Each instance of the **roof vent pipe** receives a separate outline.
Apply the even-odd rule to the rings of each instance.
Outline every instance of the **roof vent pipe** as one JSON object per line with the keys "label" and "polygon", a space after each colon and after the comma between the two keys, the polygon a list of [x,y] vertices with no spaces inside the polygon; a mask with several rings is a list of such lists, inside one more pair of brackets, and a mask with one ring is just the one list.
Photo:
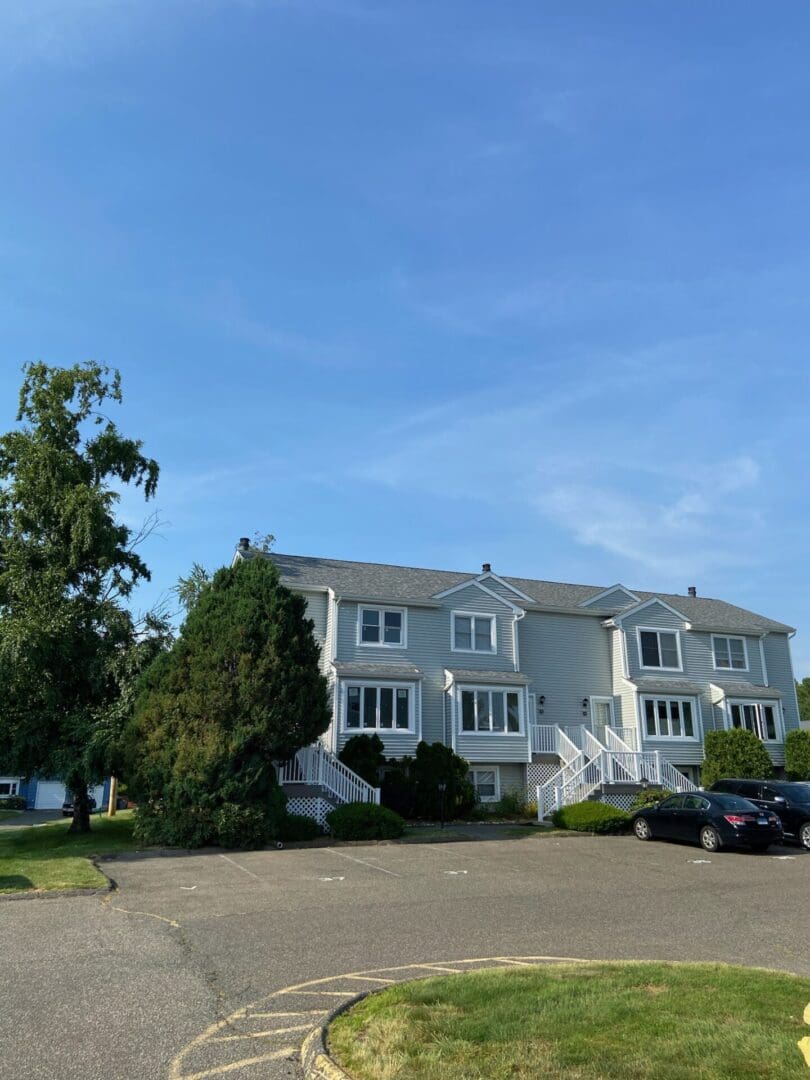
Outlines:
{"label": "roof vent pipe", "polygon": [[695,586],[688,586],[688,594],[690,597],[697,598],[697,590]]}
{"label": "roof vent pipe", "polygon": [[250,542],[249,538],[245,537],[240,537],[238,545],[239,549],[245,551],[249,550],[250,546]]}
{"label": "roof vent pipe", "polygon": [[487,573],[491,572],[491,564],[488,562],[486,562],[482,564],[482,571],[483,573]]}

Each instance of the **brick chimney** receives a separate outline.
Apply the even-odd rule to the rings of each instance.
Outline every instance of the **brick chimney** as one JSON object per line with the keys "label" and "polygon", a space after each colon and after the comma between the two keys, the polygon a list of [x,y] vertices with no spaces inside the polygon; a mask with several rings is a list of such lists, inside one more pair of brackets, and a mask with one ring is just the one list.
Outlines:
{"label": "brick chimney", "polygon": [[491,564],[488,562],[486,562],[482,564],[482,572],[485,573],[490,573],[491,571]]}
{"label": "brick chimney", "polygon": [[249,538],[245,537],[240,537],[238,544],[238,549],[244,551],[248,551],[250,547],[250,542]]}
{"label": "brick chimney", "polygon": [[688,586],[688,594],[690,597],[697,598],[697,590],[695,586]]}

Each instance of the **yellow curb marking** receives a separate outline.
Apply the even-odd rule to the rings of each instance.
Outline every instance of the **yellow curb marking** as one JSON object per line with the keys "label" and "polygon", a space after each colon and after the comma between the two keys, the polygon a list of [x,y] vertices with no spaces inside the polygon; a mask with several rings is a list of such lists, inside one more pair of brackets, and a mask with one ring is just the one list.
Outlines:
{"label": "yellow curb marking", "polygon": [[[810,1067],[810,1036],[802,1039],[797,1044],[805,1059],[806,1064]],[[810,1004],[809,1002],[804,1011],[803,1019],[806,1024],[810,1025]]]}
{"label": "yellow curb marking", "polygon": [[180,929],[180,923],[174,920],[154,913],[136,910],[124,909],[113,905],[109,905],[110,910],[122,913],[139,916],[153,918],[166,923],[176,929]]}
{"label": "yellow curb marking", "polygon": [[[458,974],[475,964],[520,963],[528,965],[545,962],[593,963],[588,959],[553,956],[527,956],[523,957],[481,957],[452,961],[458,966],[452,967],[442,963],[409,964],[351,972],[309,980],[280,989],[214,1023],[197,1036],[178,1053],[170,1065],[168,1080],[204,1080],[209,1077],[215,1077],[263,1062],[277,1059],[298,1051],[300,1047],[288,1047],[257,1057],[249,1057],[223,1065],[191,1073],[182,1071],[188,1057],[207,1043],[238,1042],[241,1036],[223,1037],[219,1033],[240,1021],[280,1016],[319,1016],[325,1019],[330,1011],[330,1004],[325,1001],[322,1009],[282,1011],[255,1011],[262,1005],[285,997],[314,996],[341,998],[347,1001],[356,996],[356,988],[338,991],[319,988],[344,981],[348,982],[360,980],[390,985],[401,980],[384,976],[401,974],[406,979],[409,972],[416,979],[421,971]],[[317,1059],[318,1069],[325,1080],[333,1080],[344,1075],[322,1054]],[[305,1049],[318,1034],[320,1028],[316,1026],[302,1042]]]}
{"label": "yellow curb marking", "polygon": [[204,1078],[218,1076],[252,1065],[288,1057],[295,1052],[295,1046],[288,1046],[274,1052],[221,1066],[211,1068],[192,1074],[186,1074],[183,1080],[204,1080]]}
{"label": "yellow curb marking", "polygon": [[310,1029],[311,1024],[303,1024],[294,1026],[272,1029],[253,1033],[214,1037],[210,1041],[213,1043],[222,1043],[248,1039],[267,1038],[276,1035],[300,1031],[306,1031]]}

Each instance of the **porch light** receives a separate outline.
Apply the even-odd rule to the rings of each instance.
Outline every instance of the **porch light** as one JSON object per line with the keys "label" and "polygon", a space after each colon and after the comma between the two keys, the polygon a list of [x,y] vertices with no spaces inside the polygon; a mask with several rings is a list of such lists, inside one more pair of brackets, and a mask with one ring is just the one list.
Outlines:
{"label": "porch light", "polygon": [[540,695],[537,700],[537,711],[540,715],[544,713],[545,695]]}
{"label": "porch light", "polygon": [[586,696],[582,701],[582,713],[583,717],[587,717],[588,713],[589,700]]}

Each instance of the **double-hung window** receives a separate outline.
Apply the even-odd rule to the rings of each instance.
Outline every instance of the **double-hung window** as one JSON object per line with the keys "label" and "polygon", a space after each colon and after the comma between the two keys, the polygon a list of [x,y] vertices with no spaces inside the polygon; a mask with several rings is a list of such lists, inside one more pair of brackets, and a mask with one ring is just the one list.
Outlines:
{"label": "double-hung window", "polygon": [[462,733],[483,733],[516,734],[521,732],[520,695],[515,690],[483,689],[462,689],[460,693],[461,711],[460,729]]}
{"label": "double-hung window", "polygon": [[660,698],[644,697],[642,702],[645,736],[655,738],[695,738],[695,723],[692,699],[678,698]]}
{"label": "double-hung window", "polygon": [[499,774],[497,768],[488,768],[484,769],[474,768],[469,771],[468,777],[474,788],[479,802],[496,802],[499,797]]}
{"label": "double-hung window", "polygon": [[677,631],[667,631],[652,629],[639,629],[638,634],[641,663],[641,667],[665,670],[681,670],[682,666],[681,661],[679,635]]}
{"label": "double-hung window", "polygon": [[748,669],[746,645],[743,637],[715,636],[713,638],[713,656],[715,669],[723,669],[744,671]]}
{"label": "double-hung window", "polygon": [[778,737],[776,710],[775,705],[753,702],[740,702],[730,702],[730,709],[732,728],[742,728],[752,731],[763,741],[776,741]]}
{"label": "double-hung window", "polygon": [[0,797],[15,796],[18,794],[18,782],[16,779],[4,778],[0,778]]}
{"label": "double-hung window", "polygon": [[452,612],[451,648],[455,651],[494,653],[496,649],[495,615],[464,612]]}
{"label": "double-hung window", "polygon": [[358,617],[358,644],[367,646],[402,647],[406,646],[406,609],[360,606]]}
{"label": "double-hung window", "polygon": [[412,731],[411,716],[411,688],[402,686],[380,686],[363,684],[361,685],[347,685],[346,693],[345,729],[353,731]]}

